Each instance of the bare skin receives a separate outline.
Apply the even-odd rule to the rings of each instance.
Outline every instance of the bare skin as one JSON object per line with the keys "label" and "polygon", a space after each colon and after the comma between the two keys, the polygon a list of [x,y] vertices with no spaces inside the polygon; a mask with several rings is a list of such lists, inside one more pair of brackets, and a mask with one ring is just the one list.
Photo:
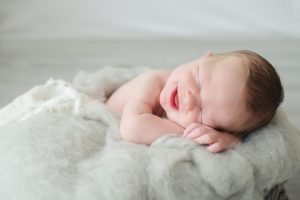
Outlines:
{"label": "bare skin", "polygon": [[161,136],[168,134],[174,134],[188,138],[198,143],[207,145],[207,149],[212,152],[219,152],[227,149],[240,142],[238,138],[223,130],[241,130],[247,126],[248,122],[252,120],[252,116],[247,111],[244,104],[244,84],[246,80],[247,73],[240,59],[233,57],[218,57],[209,52],[200,59],[180,66],[174,70],[155,70],[142,74],[134,79],[125,84],[112,94],[105,104],[115,113],[121,116],[120,132],[123,139],[136,143],[143,144],[150,144]]}

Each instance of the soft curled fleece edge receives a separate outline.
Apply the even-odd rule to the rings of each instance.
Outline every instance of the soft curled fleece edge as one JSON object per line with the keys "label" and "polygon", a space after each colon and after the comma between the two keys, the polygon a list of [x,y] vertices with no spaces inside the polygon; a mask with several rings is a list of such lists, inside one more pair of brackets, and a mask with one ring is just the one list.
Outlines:
{"label": "soft curled fleece edge", "polygon": [[290,124],[282,111],[278,111],[277,115],[269,125],[253,133],[244,143],[222,153],[216,154],[209,153],[203,147],[188,140],[171,135],[160,138],[150,146],[139,145],[126,142],[120,139],[118,128],[119,124],[118,119],[112,115],[103,103],[107,96],[123,83],[147,69],[143,68],[134,68],[130,69],[106,67],[96,72],[79,72],[75,78],[72,84],[62,80],[49,80],[46,84],[35,87],[17,98],[0,111],[0,199],[11,200],[59,199],[74,200],[94,200],[104,199],[113,200],[126,199],[130,200],[157,199],[167,200],[196,199],[260,200],[276,184],[286,180],[299,170],[300,164],[300,135],[298,130]]}

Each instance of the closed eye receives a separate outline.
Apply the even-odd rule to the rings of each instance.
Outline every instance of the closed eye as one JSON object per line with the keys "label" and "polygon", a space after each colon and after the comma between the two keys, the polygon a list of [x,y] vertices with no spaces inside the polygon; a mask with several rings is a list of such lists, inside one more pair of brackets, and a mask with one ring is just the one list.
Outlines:
{"label": "closed eye", "polygon": [[218,127],[214,129],[218,131],[221,132],[225,132],[225,129],[223,128]]}
{"label": "closed eye", "polygon": [[216,127],[218,128],[213,128],[216,130],[220,132],[222,132],[230,134],[235,134],[235,131],[229,130],[225,129],[227,128]]}

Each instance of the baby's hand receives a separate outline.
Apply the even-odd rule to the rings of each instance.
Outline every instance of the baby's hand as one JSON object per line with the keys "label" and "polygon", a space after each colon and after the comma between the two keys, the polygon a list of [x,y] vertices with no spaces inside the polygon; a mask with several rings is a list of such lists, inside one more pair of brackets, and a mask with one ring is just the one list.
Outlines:
{"label": "baby's hand", "polygon": [[239,138],[227,133],[219,131],[205,125],[198,123],[191,123],[185,130],[183,136],[184,137],[191,139],[199,144],[208,145],[207,148],[209,151],[215,153],[223,151],[241,142]]}

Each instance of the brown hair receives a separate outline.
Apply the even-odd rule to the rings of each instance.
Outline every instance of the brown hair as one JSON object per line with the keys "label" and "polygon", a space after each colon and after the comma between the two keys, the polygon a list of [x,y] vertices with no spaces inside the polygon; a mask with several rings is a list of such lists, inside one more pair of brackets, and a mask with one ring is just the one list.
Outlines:
{"label": "brown hair", "polygon": [[250,110],[258,120],[255,124],[249,124],[249,127],[245,130],[237,131],[239,132],[235,134],[239,136],[246,136],[249,132],[261,127],[269,123],[276,113],[277,109],[282,102],[284,98],[284,91],[281,82],[280,78],[274,67],[264,58],[258,54],[251,51],[245,50],[235,51],[222,54],[224,55],[229,55],[238,56],[244,58],[246,65],[248,68],[248,78],[246,81],[245,89],[246,108]]}

